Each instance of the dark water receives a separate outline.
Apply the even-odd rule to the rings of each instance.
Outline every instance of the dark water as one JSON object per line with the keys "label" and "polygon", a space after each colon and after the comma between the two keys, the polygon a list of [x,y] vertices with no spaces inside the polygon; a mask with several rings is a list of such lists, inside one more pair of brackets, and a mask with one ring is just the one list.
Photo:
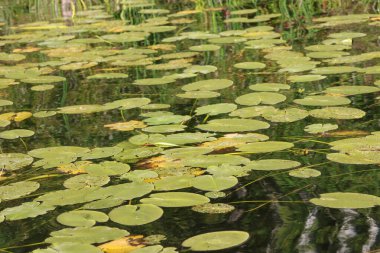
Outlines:
{"label": "dark water", "polygon": [[[334,252],[349,253],[369,252],[380,247],[378,237],[379,208],[363,209],[333,209],[315,206],[307,201],[322,193],[333,192],[358,192],[380,196],[378,165],[350,165],[331,162],[326,159],[326,153],[330,152],[328,145],[314,141],[329,142],[340,138],[330,137],[302,138],[306,135],[303,130],[306,125],[322,122],[318,118],[309,118],[291,123],[271,123],[270,129],[259,131],[274,140],[294,142],[301,139],[293,150],[256,155],[245,155],[251,159],[287,159],[301,162],[303,166],[321,164],[315,168],[323,174],[319,177],[305,179],[290,177],[287,173],[254,171],[247,177],[239,178],[239,185],[225,193],[232,193],[222,200],[223,203],[234,203],[236,209],[232,213],[216,215],[195,213],[188,208],[165,209],[164,217],[154,222],[140,227],[127,227],[111,222],[106,225],[126,229],[132,233],[145,235],[164,234],[168,238],[162,245],[178,247],[179,252],[186,252],[180,245],[182,241],[194,235],[208,232],[228,230],[240,230],[250,232],[251,239],[238,248],[222,251],[228,253],[272,252],[293,253]],[[33,112],[71,105],[88,104],[101,104],[119,99],[133,97],[148,97],[155,103],[171,104],[170,112],[182,115],[190,115],[194,106],[194,101],[176,97],[182,85],[192,82],[187,79],[179,80],[174,84],[158,86],[132,86],[134,80],[145,78],[160,77],[173,71],[150,71],[143,68],[128,68],[120,71],[130,74],[128,79],[97,80],[86,80],[85,77],[110,67],[103,63],[93,68],[75,71],[56,71],[55,75],[65,76],[67,81],[56,85],[53,90],[41,92],[30,91],[30,85],[23,83],[0,90],[0,98],[14,101],[14,106],[1,109],[1,113],[12,111],[29,111]],[[79,115],[57,115],[43,119],[31,118],[11,126],[33,130],[37,134],[25,140],[28,150],[43,147],[65,145],[92,147],[112,146],[131,137],[136,133],[111,131],[102,126],[123,120],[118,109],[104,112]],[[264,82],[288,83],[287,79],[288,73],[279,73],[277,64],[263,57],[265,53],[259,50],[244,50],[244,44],[224,45],[218,54],[203,53],[195,59],[194,64],[216,66],[218,71],[189,80],[226,78],[234,81],[235,85],[221,91],[222,97],[198,100],[196,106],[219,103],[233,103],[236,97],[250,92],[248,85]],[[366,37],[354,39],[351,55],[379,50],[379,26],[370,26],[366,23],[333,27],[328,29],[308,31],[304,23],[295,18],[281,17],[265,23],[273,26],[294,50],[304,52],[303,46],[320,43],[329,33],[347,31],[367,33]],[[0,224],[0,248],[7,248],[5,252],[28,252],[37,247],[8,248],[43,242],[50,232],[65,228],[54,220],[58,214],[74,208],[60,207],[46,215],[18,221],[7,221]],[[36,21],[55,20],[61,15],[61,7],[43,3],[23,1],[0,3],[4,24],[3,34],[13,33],[12,26]],[[317,82],[291,84],[291,90],[282,92],[287,96],[287,106],[294,99],[301,98],[306,94],[318,93],[335,84],[353,84],[372,85],[379,75],[348,74],[330,75],[325,79]],[[356,120],[332,120],[323,122],[338,123],[340,130],[369,132],[379,130],[379,108],[376,104],[376,94],[350,96],[351,106],[366,111],[366,117]],[[187,27],[185,31],[208,31],[215,33],[227,30],[246,29],[250,24],[223,24],[228,9],[210,11],[193,16],[195,23],[178,27]],[[247,72],[233,69],[232,65],[244,61],[254,61],[266,63],[267,67],[263,71]],[[363,13],[369,10],[359,5],[354,11],[347,6],[315,11],[314,15],[343,14],[352,12]],[[14,178],[3,180],[2,185],[44,174],[57,172],[28,168]],[[41,187],[38,193],[59,189],[67,176],[39,180]],[[129,44],[110,46],[121,49],[136,46],[158,44],[163,38],[173,36],[173,32],[156,34],[147,41]],[[1,140],[2,152],[16,152],[25,153],[25,148],[19,140]],[[274,0],[258,5],[263,14],[281,11]],[[175,4],[159,3],[158,7],[169,8],[173,13],[192,5],[178,0]],[[51,60],[44,54],[36,52],[27,54],[26,62],[39,62]],[[3,52],[27,46],[36,46],[36,42],[16,43],[2,47]],[[189,46],[201,44],[197,41],[175,42],[178,52],[187,51]],[[127,110],[125,116],[127,120],[142,119],[139,114],[146,111],[139,109]],[[22,204],[27,198],[1,203],[1,209]],[[203,116],[190,121],[188,132],[196,131],[194,127],[202,121]],[[361,67],[379,65],[379,59],[354,65]],[[81,34],[76,34],[77,38],[85,38],[97,31],[88,31]],[[250,8],[252,4],[236,4],[233,8]],[[118,11],[111,8],[114,19],[118,19]],[[91,44],[92,48],[109,46],[106,44]],[[126,15],[133,22],[139,22],[137,18]],[[263,202],[241,203],[245,201],[259,201]],[[214,116],[221,119],[226,116]]]}

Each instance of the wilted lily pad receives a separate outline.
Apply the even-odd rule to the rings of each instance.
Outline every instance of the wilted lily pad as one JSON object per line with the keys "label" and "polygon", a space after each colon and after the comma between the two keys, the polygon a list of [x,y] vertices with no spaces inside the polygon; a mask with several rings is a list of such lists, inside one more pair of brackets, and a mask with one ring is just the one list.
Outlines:
{"label": "wilted lily pad", "polygon": [[249,235],[247,232],[239,231],[221,231],[219,232],[213,232],[202,234],[189,238],[182,243],[182,246],[186,247],[190,247],[191,251],[214,251],[226,249],[238,246],[245,242],[249,239]]}

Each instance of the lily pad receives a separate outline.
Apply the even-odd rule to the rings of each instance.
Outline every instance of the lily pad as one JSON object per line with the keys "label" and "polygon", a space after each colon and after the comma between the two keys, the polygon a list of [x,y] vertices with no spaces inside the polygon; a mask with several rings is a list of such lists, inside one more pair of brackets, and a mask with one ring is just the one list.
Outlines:
{"label": "lily pad", "polygon": [[82,210],[73,210],[75,211],[71,211],[60,214],[57,218],[57,221],[62,224],[67,226],[78,227],[90,227],[94,226],[97,222],[105,222],[109,219],[107,215],[101,212],[96,211]]}
{"label": "lily pad", "polygon": [[155,205],[149,204],[141,204],[137,205],[127,205],[115,208],[109,214],[110,219],[115,222],[123,225],[132,226],[137,226],[147,224],[159,219],[163,214],[163,210],[159,207]]}
{"label": "lily pad", "polygon": [[266,67],[267,66],[263,63],[257,62],[241,62],[243,63],[238,63],[234,65],[235,68],[249,70],[262,69]]}
{"label": "lily pad", "polygon": [[100,243],[120,238],[129,235],[128,231],[110,227],[102,226],[96,226],[92,227],[86,228],[88,227],[80,228],[82,227],[74,228],[68,228],[57,231],[50,233],[50,237],[45,240],[45,242],[55,244],[69,243],[73,242],[82,243],[86,243],[90,244],[95,243]]}
{"label": "lily pad", "polygon": [[274,159],[267,159],[263,160],[252,161],[246,166],[251,170],[280,170],[289,169],[297,167],[301,165],[299,162],[290,160]]}
{"label": "lily pad", "polygon": [[1,216],[5,216],[7,220],[11,221],[37,217],[37,216],[45,214],[49,211],[53,210],[56,208],[53,206],[46,205],[39,203],[41,202],[26,202],[18,206],[7,208],[1,211],[0,214]]}
{"label": "lily pad", "polygon": [[69,189],[78,189],[98,187],[102,186],[108,183],[110,179],[109,178],[108,176],[97,176],[86,174],[82,174],[68,179],[64,182],[64,186]]}
{"label": "lily pad", "polygon": [[237,107],[237,105],[230,103],[218,103],[220,104],[205,105],[207,106],[198,107],[195,112],[196,112],[196,115],[202,115],[207,114],[211,116],[228,113],[235,110]]}
{"label": "lily pad", "polygon": [[335,192],[331,193],[327,193],[321,194],[320,198],[314,198],[309,201],[316,205],[332,208],[348,208],[352,209],[361,208],[369,208],[374,207],[380,205],[380,198],[376,196],[372,195],[364,194],[360,193],[342,192]]}
{"label": "lily pad", "polygon": [[228,189],[234,187],[238,182],[237,178],[233,176],[220,176],[202,175],[204,176],[199,176],[194,178],[192,181],[192,186],[195,188],[205,191],[220,191]]}
{"label": "lily pad", "polygon": [[182,207],[193,206],[207,203],[210,201],[207,197],[197,194],[185,192],[168,192],[166,193],[158,193],[152,194],[148,197],[150,198],[145,198],[141,200],[140,201],[145,204],[151,204],[163,207]]}
{"label": "lily pad", "polygon": [[250,106],[262,104],[273,105],[280,103],[286,100],[286,96],[283,95],[278,93],[268,92],[253,92],[255,93],[250,93],[240,96],[236,98],[235,102],[241,105],[245,105]]}
{"label": "lily pad", "polygon": [[239,231],[221,231],[217,232],[213,232],[202,234],[189,238],[182,243],[182,247],[189,247],[193,251],[213,251],[222,250],[238,246],[245,242],[249,239],[249,235],[247,232]]}
{"label": "lily pad", "polygon": [[358,119],[364,117],[367,113],[359,109],[346,107],[327,107],[322,109],[317,109],[309,111],[309,112],[312,117],[326,119]]}
{"label": "lily pad", "polygon": [[294,103],[306,106],[331,106],[346,105],[351,103],[350,99],[344,97],[330,96],[324,95],[326,96],[308,96],[302,99],[296,99],[293,101]]}
{"label": "lily pad", "polygon": [[274,141],[267,141],[265,142],[251,143],[240,146],[238,150],[242,152],[253,153],[265,153],[279,151],[291,148],[294,146],[293,144],[288,142]]}
{"label": "lily pad", "polygon": [[338,129],[338,125],[334,124],[313,124],[306,126],[304,129],[304,131],[312,134],[325,133],[325,132]]}
{"label": "lily pad", "polygon": [[30,156],[25,154],[19,153],[2,153],[4,154],[0,154],[0,168],[9,171],[14,171],[20,169],[29,165],[33,163],[33,158]]}
{"label": "lily pad", "polygon": [[346,95],[348,96],[353,95],[364,94],[368,93],[379,92],[380,90],[379,88],[372,86],[363,86],[365,85],[357,86],[353,86],[345,85],[343,86],[329,87],[323,92],[328,93],[333,93]]}
{"label": "lily pad", "polygon": [[25,196],[39,189],[40,185],[38,182],[30,181],[19,181],[21,182],[12,183],[8,185],[2,186],[0,188],[0,200],[10,200]]}
{"label": "lily pad", "polygon": [[298,168],[300,169],[291,170],[289,173],[289,175],[294,177],[301,178],[308,178],[317,177],[321,175],[321,172],[317,170],[308,168]]}
{"label": "lily pad", "polygon": [[15,130],[11,130],[0,132],[0,138],[4,139],[8,139],[8,140],[20,138],[30,137],[34,135],[34,131],[29,130],[25,129],[13,129]]}
{"label": "lily pad", "polygon": [[211,120],[206,124],[202,124],[197,126],[197,129],[198,128],[205,131],[222,132],[239,132],[254,131],[262,129],[266,129],[270,127],[271,126],[267,123],[263,121],[256,120],[250,119],[241,119],[231,118],[229,119],[219,119]]}
{"label": "lily pad", "polygon": [[89,253],[102,253],[102,251],[98,248],[92,245],[72,242],[69,242],[65,243],[61,243],[53,245],[51,247],[44,249],[37,249],[32,252],[33,253],[80,253],[84,252]]}
{"label": "lily pad", "polygon": [[185,85],[181,89],[188,92],[191,91],[213,91],[217,90],[224,89],[233,85],[233,81],[226,79],[211,79],[207,80],[199,81]]}

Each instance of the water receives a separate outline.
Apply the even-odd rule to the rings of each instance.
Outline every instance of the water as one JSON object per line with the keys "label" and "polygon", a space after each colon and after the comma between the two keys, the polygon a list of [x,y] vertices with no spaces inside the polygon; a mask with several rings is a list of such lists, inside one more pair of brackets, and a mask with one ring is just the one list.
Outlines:
{"label": "water", "polygon": [[[363,118],[352,120],[328,120],[312,117],[289,122],[271,122],[261,117],[253,118],[270,122],[270,128],[254,131],[269,136],[270,141],[294,142],[295,148],[256,154],[241,154],[250,160],[281,159],[297,161],[321,172],[319,177],[303,178],[289,176],[288,170],[270,171],[251,170],[248,176],[239,177],[238,184],[224,191],[227,197],[212,200],[213,203],[229,203],[235,207],[235,211],[225,214],[203,214],[192,211],[190,207],[164,208],[164,215],[154,222],[140,226],[126,226],[113,222],[96,224],[128,230],[132,234],[150,235],[163,234],[168,238],[160,243],[166,247],[177,247],[179,252],[189,251],[180,245],[186,239],[202,233],[231,230],[247,231],[251,238],[242,245],[222,252],[298,252],[302,253],[323,252],[369,252],[379,247],[378,232],[379,208],[353,209],[336,209],[317,206],[308,201],[323,193],[340,192],[354,192],[379,196],[377,164],[358,165],[333,162],[326,159],[326,154],[334,152],[325,142],[354,137],[358,134],[366,135],[379,130],[378,92],[349,96],[350,106],[367,112]],[[286,101],[272,106],[279,108],[299,108],[310,111],[319,107],[301,106],[291,101],[310,95],[320,95],[325,88],[342,85],[364,85],[373,86],[379,75],[354,72],[328,75],[323,81],[292,83],[286,79],[292,75],[308,74],[310,70],[293,73],[286,71],[281,73],[279,63],[266,57],[270,49],[246,49],[244,43],[220,44],[221,49],[216,52],[201,52],[189,63],[199,65],[211,65],[217,67],[217,71],[161,85],[142,86],[132,84],[136,80],[147,78],[158,78],[175,73],[181,73],[184,69],[164,70],[150,70],[144,67],[128,67],[111,65],[115,61],[101,62],[92,68],[73,70],[61,70],[56,66],[51,67],[53,72],[48,75],[64,76],[67,81],[55,83],[53,89],[45,91],[31,91],[32,85],[23,82],[0,90],[0,98],[12,101],[14,105],[0,107],[1,113],[26,111],[33,113],[73,105],[100,105],[120,99],[148,97],[153,103],[170,105],[169,111],[177,115],[190,115],[185,132],[208,132],[200,130],[196,127],[215,119],[229,118],[228,113],[212,116],[194,115],[196,108],[217,103],[235,103],[236,97],[253,92],[248,86],[258,83],[285,83],[291,85],[290,89],[277,92],[286,96]],[[206,10],[202,13],[183,17],[175,31],[151,34],[147,40],[129,43],[110,42],[98,37],[125,26],[121,23],[110,23],[114,20],[119,20],[120,12],[133,24],[137,25],[152,15],[139,15],[137,9],[118,10],[119,6],[105,6],[110,12],[101,12],[87,16],[79,2],[74,12],[67,5],[69,15],[62,20],[60,6],[53,3],[17,1],[2,3],[3,34],[17,34],[21,31],[12,27],[29,23],[31,33],[4,45],[1,50],[8,53],[20,48],[37,48],[36,52],[21,52],[28,57],[18,63],[2,62],[7,66],[16,64],[24,69],[36,66],[25,64],[60,60],[65,57],[75,57],[81,53],[73,52],[61,54],[57,57],[48,57],[46,51],[63,44],[37,45],[61,34],[74,35],[75,39],[86,38],[99,39],[93,43],[82,43],[85,53],[106,50],[122,50],[132,47],[158,49],[157,55],[188,51],[188,47],[208,43],[204,41],[187,39],[166,44],[174,45],[172,49],[154,46],[166,38],[179,35],[183,31],[208,31],[212,34],[255,27],[255,23],[224,23],[230,16],[230,10],[258,8],[261,14],[280,12],[281,16],[258,24],[272,26],[285,42],[280,45],[293,47],[294,52],[308,53],[306,46],[320,44],[329,34],[348,31],[363,33],[367,36],[353,39],[352,47],[346,51],[353,55],[378,51],[378,25],[369,25],[368,21],[345,25],[338,25],[323,29],[310,29],[306,14],[294,12],[293,6],[277,5],[276,1],[255,5],[251,3],[236,2]],[[135,108],[122,111],[115,109],[86,114],[58,114],[45,118],[32,117],[20,122],[13,122],[2,131],[20,128],[32,130],[36,133],[31,137],[12,140],[1,139],[2,153],[22,153],[39,148],[56,146],[111,147],[145,131],[138,129],[131,131],[113,131],[102,126],[118,122],[145,119],[140,115],[154,110]],[[58,223],[55,218],[61,213],[81,207],[83,203],[58,207],[46,214],[31,218],[3,222],[0,227],[0,247],[8,252],[29,252],[39,247],[46,248],[48,244],[37,245],[46,239],[50,233],[67,227]],[[40,188],[33,195],[2,202],[2,209],[19,205],[47,192],[64,189],[63,182],[74,175],[61,174],[55,167],[47,169],[28,167],[5,174],[1,186],[45,175],[51,176],[32,180],[40,183]],[[192,82],[209,79],[228,79],[234,81],[234,85],[217,91],[222,96],[206,99],[186,99],[175,96],[184,92],[181,87]],[[326,10],[315,8],[308,13],[316,17],[352,13],[375,13],[363,3],[356,6],[336,6],[332,3]],[[338,124],[341,136],[312,135],[304,131],[305,126],[318,123]],[[171,13],[194,8],[194,4],[177,1],[169,4],[162,1],[153,8],[169,9]],[[130,76],[124,79],[85,79],[89,75],[110,72],[124,73]],[[265,68],[254,70],[242,70],[234,68],[234,64],[251,61],[267,64]],[[379,65],[379,57],[369,60],[348,65],[362,68]],[[41,29],[46,24],[38,21],[59,22],[59,26],[70,25],[66,28]],[[109,186],[129,182],[112,175]],[[141,161],[129,161],[132,170],[144,169]],[[213,153],[239,153],[232,146]],[[192,188],[175,190],[202,194],[207,192]],[[88,58],[95,62],[112,55],[111,51],[98,58]],[[97,3],[86,2],[89,9],[97,9]],[[107,157],[92,161],[98,163],[112,158]],[[113,208],[99,210],[107,215]],[[216,138],[228,133],[216,131]],[[135,198],[131,204],[138,204],[140,198]],[[299,20],[298,15],[304,16],[305,22]]]}

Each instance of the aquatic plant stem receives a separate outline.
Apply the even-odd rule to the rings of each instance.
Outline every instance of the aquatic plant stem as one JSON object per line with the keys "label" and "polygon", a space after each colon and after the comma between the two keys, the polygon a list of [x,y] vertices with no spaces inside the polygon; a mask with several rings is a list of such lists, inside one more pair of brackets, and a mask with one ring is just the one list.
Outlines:
{"label": "aquatic plant stem", "polygon": [[28,151],[28,147],[24,140],[20,137],[21,138],[19,138],[24,147],[27,153]]}

